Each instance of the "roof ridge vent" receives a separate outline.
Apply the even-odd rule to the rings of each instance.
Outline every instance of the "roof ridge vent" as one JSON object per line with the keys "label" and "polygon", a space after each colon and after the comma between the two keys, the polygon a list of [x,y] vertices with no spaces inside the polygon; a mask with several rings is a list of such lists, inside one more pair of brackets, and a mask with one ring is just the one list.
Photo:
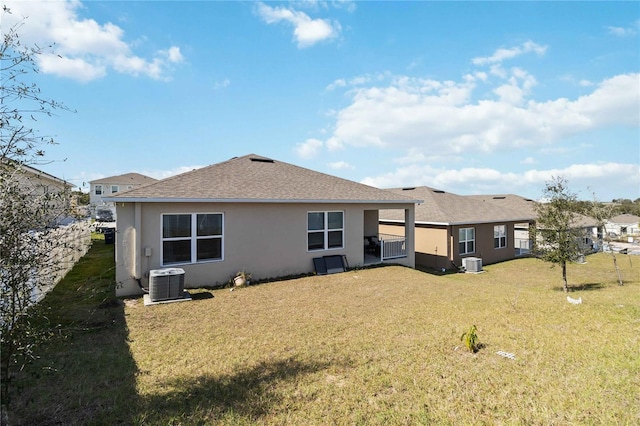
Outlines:
{"label": "roof ridge vent", "polygon": [[507,198],[504,196],[494,196],[493,199],[500,200]]}
{"label": "roof ridge vent", "polygon": [[433,191],[434,193],[443,194],[446,192],[442,190],[440,190],[434,189]]}
{"label": "roof ridge vent", "polygon": [[401,191],[406,191],[415,190],[415,187],[406,187],[401,189],[403,190]]}
{"label": "roof ridge vent", "polygon": [[273,159],[265,158],[261,158],[254,157],[250,158],[250,161],[254,162],[269,163],[274,163],[274,161]]}

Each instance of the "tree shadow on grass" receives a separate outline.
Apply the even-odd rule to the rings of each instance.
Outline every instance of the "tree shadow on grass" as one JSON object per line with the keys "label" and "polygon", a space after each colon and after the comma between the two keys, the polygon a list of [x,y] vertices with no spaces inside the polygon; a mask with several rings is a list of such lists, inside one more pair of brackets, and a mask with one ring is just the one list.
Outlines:
{"label": "tree shadow on grass", "polygon": [[49,335],[48,339],[36,345],[33,353],[38,357],[29,363],[16,375],[15,386],[9,411],[11,425],[37,425],[128,424],[133,422],[138,398],[136,386],[137,366],[130,350],[123,302],[115,297],[113,266],[113,247],[94,243],[88,253],[75,265],[73,269],[42,301],[37,308],[42,310],[38,327]]}
{"label": "tree shadow on grass", "polygon": [[18,425],[99,424],[130,424],[134,416],[137,397],[136,384],[137,367],[128,346],[128,333],[124,317],[124,307],[120,305],[96,310],[87,321],[64,324],[56,330],[57,335],[36,350],[38,358],[30,364],[19,376],[13,406],[11,424]]}
{"label": "tree shadow on grass", "polygon": [[305,363],[292,358],[270,362],[263,362],[251,368],[245,369],[234,374],[219,376],[203,376],[192,378],[178,378],[165,383],[163,387],[171,390],[165,393],[141,397],[139,420],[143,423],[160,424],[168,424],[175,422],[189,424],[200,424],[224,420],[234,423],[252,423],[258,421],[272,411],[272,406],[281,402],[282,394],[277,390],[278,383],[290,381],[301,375],[310,374],[328,368],[329,364]]}
{"label": "tree shadow on grass", "polygon": [[[585,284],[571,285],[571,283],[568,287],[569,289],[569,293],[576,291],[592,291],[605,289],[607,286],[602,283],[583,283]],[[560,285],[554,288],[554,290],[559,291],[563,291],[563,289]]]}

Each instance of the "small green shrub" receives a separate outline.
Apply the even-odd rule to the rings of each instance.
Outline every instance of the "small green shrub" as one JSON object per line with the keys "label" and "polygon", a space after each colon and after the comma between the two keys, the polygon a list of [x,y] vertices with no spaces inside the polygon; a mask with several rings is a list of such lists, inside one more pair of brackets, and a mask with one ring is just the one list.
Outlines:
{"label": "small green shrub", "polygon": [[477,335],[477,328],[474,324],[468,331],[462,334],[461,339],[470,352],[474,353],[478,351],[480,347],[479,339]]}

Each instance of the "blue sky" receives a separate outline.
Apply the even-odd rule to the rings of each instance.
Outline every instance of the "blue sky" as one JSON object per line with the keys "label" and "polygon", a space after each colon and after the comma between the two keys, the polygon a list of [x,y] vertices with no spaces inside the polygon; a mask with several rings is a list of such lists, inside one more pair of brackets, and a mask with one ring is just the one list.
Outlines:
{"label": "blue sky", "polygon": [[26,15],[21,31],[23,42],[55,43],[54,54],[41,55],[37,82],[45,96],[65,103],[77,113],[58,111],[53,118],[42,117],[34,124],[41,134],[53,136],[59,144],[46,150],[49,163],[39,168],[78,185],[102,177],[134,172],[160,178],[250,153],[254,153],[382,188],[425,185],[464,195],[510,193],[537,199],[552,176],[564,176],[581,199],[640,198],[640,2],[362,2],[340,1],[268,2],[127,2],[61,2],[8,2],[12,14],[3,16],[3,27]]}

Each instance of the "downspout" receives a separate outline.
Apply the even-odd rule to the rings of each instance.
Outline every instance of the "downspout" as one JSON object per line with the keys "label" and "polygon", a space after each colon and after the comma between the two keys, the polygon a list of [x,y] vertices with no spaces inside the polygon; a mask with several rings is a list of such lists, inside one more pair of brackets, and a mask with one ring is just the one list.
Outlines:
{"label": "downspout", "polygon": [[143,287],[141,279],[142,278],[141,265],[141,221],[141,203],[135,201],[134,206],[134,237],[133,258],[134,266],[133,270],[134,274],[134,279],[137,283],[139,287],[143,292],[148,293],[148,290]]}

